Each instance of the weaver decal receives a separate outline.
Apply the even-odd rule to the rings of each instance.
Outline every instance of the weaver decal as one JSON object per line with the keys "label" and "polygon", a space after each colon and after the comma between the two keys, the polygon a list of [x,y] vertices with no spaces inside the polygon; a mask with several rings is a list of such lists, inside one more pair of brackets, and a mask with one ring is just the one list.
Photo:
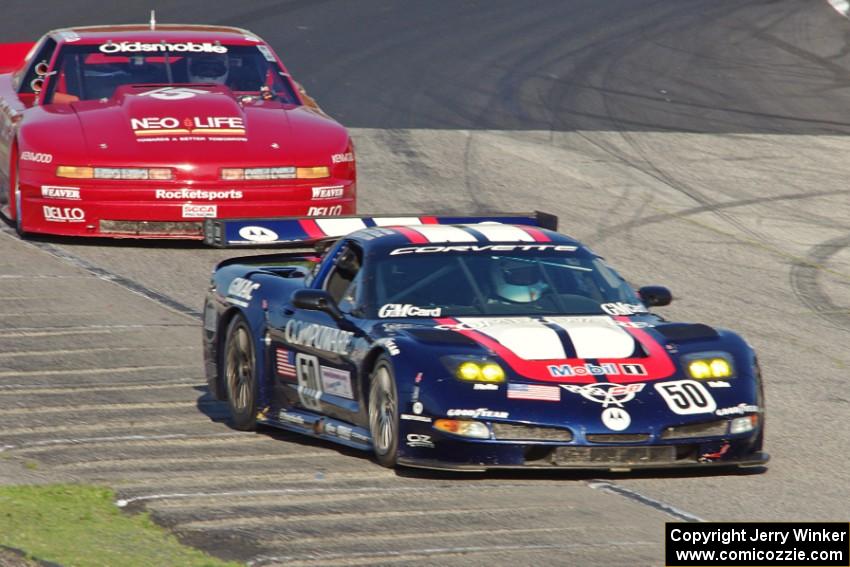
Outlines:
{"label": "weaver decal", "polygon": [[556,386],[537,385],[509,383],[507,387],[507,398],[512,399],[536,400],[547,401],[560,401],[560,389]]}
{"label": "weaver decal", "polygon": [[350,399],[354,399],[350,375],[348,371],[341,370],[325,366],[321,366],[321,371],[322,389],[325,393]]}
{"label": "weaver decal", "polygon": [[43,198],[53,199],[76,200],[80,200],[80,189],[76,187],[52,186],[46,185],[41,187],[41,193]]}
{"label": "weaver decal", "polygon": [[353,332],[311,323],[290,319],[285,325],[285,339],[289,344],[306,347],[321,351],[344,355],[350,352],[350,344],[353,337]]}
{"label": "weaver decal", "polygon": [[228,52],[228,48],[217,43],[203,42],[199,43],[191,42],[169,43],[164,41],[156,43],[131,42],[127,41],[116,43],[110,41],[99,46],[99,51],[105,54],[128,53],[163,53],[167,52],[174,53],[191,53],[198,54],[202,53],[211,54],[224,54]]}
{"label": "weaver decal", "polygon": [[337,186],[314,187],[311,189],[312,193],[312,200],[318,200],[342,198],[344,195],[344,188],[341,184]]}

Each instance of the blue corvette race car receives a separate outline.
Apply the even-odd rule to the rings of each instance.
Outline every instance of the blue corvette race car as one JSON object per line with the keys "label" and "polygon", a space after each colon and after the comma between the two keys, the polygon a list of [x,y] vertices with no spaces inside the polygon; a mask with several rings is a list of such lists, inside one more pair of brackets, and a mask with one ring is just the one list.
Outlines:
{"label": "blue corvette race car", "polygon": [[553,231],[555,217],[539,214],[484,217],[445,217],[207,220],[206,241],[218,246],[315,244],[315,251],[274,253],[226,260],[215,268],[204,308],[204,352],[209,389],[214,396],[228,402],[235,428],[251,431],[260,423],[372,451],[380,464],[476,471],[500,468],[579,468],[621,470],[648,468],[763,465],[764,401],[755,351],[737,333],[700,324],[673,323],[648,310],[671,303],[672,295],[665,287],[647,286],[635,291],[614,269],[580,242]]}

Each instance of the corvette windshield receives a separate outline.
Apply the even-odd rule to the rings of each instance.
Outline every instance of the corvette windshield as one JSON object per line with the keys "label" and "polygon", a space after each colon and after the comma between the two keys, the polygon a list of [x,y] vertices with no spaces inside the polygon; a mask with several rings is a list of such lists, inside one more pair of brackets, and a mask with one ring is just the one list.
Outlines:
{"label": "corvette windshield", "polygon": [[384,257],[374,268],[374,316],[383,317],[536,314],[599,314],[628,311],[641,312],[646,311],[630,286],[602,260],[585,251],[567,253],[512,252],[507,254],[485,253],[416,253]]}
{"label": "corvette windshield", "polygon": [[[47,97],[48,102],[63,103],[112,97],[117,87],[123,85],[216,84],[227,86],[236,93],[244,95],[258,94],[267,87],[273,99],[286,104],[299,104],[289,81],[266,46],[239,46],[200,44],[207,47],[207,51],[194,52],[178,51],[118,51],[105,53],[102,49],[106,45],[68,45],[62,48],[56,62]],[[130,48],[158,48],[161,44],[130,44]],[[127,44],[109,44],[113,50]],[[163,44],[175,47],[199,44]]]}

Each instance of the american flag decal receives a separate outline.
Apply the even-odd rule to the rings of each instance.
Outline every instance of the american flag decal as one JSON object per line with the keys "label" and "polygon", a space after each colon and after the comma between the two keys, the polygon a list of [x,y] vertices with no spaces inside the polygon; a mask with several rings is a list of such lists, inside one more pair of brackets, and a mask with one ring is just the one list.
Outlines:
{"label": "american flag decal", "polygon": [[276,369],[279,376],[295,379],[296,377],[296,371],[295,367],[292,363],[293,353],[283,348],[276,348]]}
{"label": "american flag decal", "polygon": [[542,400],[549,401],[560,401],[560,388],[553,386],[522,384],[508,384],[507,393],[507,398],[512,399]]}

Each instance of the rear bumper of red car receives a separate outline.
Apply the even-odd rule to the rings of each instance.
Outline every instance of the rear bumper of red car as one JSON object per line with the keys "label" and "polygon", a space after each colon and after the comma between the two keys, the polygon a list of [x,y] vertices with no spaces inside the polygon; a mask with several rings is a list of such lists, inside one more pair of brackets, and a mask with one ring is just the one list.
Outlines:
{"label": "rear bumper of red car", "polygon": [[21,227],[24,232],[74,236],[129,238],[162,238],[203,239],[203,221],[207,218],[235,218],[301,216],[336,216],[356,213],[356,184],[353,180],[330,178],[285,185],[259,187],[256,183],[240,186],[235,184],[217,185],[152,186],[147,183],[136,186],[76,183],[70,179],[52,180],[37,184],[22,182],[20,186]]}

